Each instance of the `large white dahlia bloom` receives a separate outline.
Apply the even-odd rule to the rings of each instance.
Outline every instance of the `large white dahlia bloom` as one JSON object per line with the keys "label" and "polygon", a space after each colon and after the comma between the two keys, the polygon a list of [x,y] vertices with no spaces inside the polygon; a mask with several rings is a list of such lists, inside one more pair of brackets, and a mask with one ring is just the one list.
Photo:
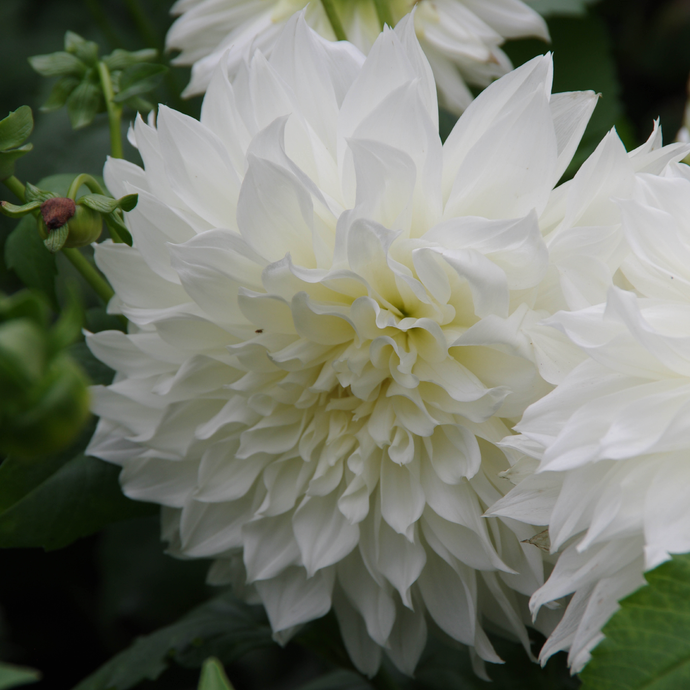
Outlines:
{"label": "large white dahlia bloom", "polygon": [[[548,28],[541,16],[520,0],[383,0],[389,7],[394,25],[415,8],[414,21],[416,33],[434,72],[442,105],[461,113],[474,98],[465,83],[483,87],[512,68],[511,62],[500,47],[506,39],[533,37],[549,40]],[[258,49],[269,56],[286,21],[295,13],[306,7],[306,18],[311,27],[331,41],[336,38],[320,0],[178,0],[171,11],[180,15],[169,30],[166,40],[167,48],[182,51],[173,63],[192,66],[192,78],[184,93],[188,97],[205,93],[214,70],[225,52],[230,50],[229,71],[234,74],[248,52]],[[367,54],[381,31],[374,0],[333,0],[349,41]]]}
{"label": "large white dahlia bloom", "polygon": [[[526,454],[516,466],[526,478],[492,509],[491,513],[548,526],[552,553],[559,553],[553,574],[531,599],[532,611],[573,593],[562,620],[542,650],[542,661],[557,651],[567,648],[573,671],[578,671],[589,661],[591,649],[602,639],[601,628],[618,607],[618,601],[644,583],[642,573],[659,565],[673,553],[690,552],[690,304],[690,169],[684,165],[668,166],[661,176],[642,174],[635,179],[632,199],[619,201],[628,253],[620,268],[628,290],[610,287],[607,302],[575,312],[557,314],[548,321],[585,352],[585,358],[552,393],[530,407],[517,427],[520,435],[507,438],[504,445]],[[682,156],[690,147],[679,148]]]}
{"label": "large white dahlia bloom", "polygon": [[[552,191],[573,154],[597,99],[593,93],[551,94],[552,59],[539,57],[491,85],[466,111],[443,146],[439,139],[434,79],[409,18],[380,35],[367,58],[348,43],[331,43],[309,29],[302,16],[291,18],[268,59],[258,51],[231,82],[220,66],[204,99],[201,123],[161,106],[156,127],[139,119],[131,132],[145,167],[109,159],[105,179],[115,196],[137,191],[140,203],[128,217],[135,247],[105,242],[96,247],[96,261],[117,292],[109,308],[128,316],[129,334],[111,331],[87,337],[93,353],[117,371],[113,385],[93,389],[94,411],[102,417],[88,452],[123,467],[120,480],[127,496],[163,504],[163,532],[174,554],[215,559],[209,579],[234,585],[264,604],[277,638],[286,641],[299,625],[335,609],[352,660],[366,673],[375,674],[384,650],[404,672],[412,672],[426,640],[427,622],[474,650],[477,659],[498,661],[484,630],[499,630],[527,644],[528,598],[544,581],[542,553],[527,543],[535,528],[507,518],[481,516],[513,486],[501,476],[515,455],[496,446],[529,404],[543,396],[579,349],[539,320],[567,306],[566,287],[588,261],[569,269],[565,257],[551,262],[538,222],[554,223],[586,238],[563,256],[588,256],[591,226],[618,222],[609,189],[629,194],[635,166],[658,164],[656,140],[619,162],[621,180],[611,181],[610,159],[600,151],[562,194]],[[548,633],[549,611],[536,624]]]}

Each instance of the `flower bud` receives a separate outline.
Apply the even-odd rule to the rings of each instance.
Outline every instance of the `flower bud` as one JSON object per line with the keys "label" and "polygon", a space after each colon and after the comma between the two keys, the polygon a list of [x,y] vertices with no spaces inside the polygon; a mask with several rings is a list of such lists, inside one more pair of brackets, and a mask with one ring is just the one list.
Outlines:
{"label": "flower bud", "polygon": [[80,204],[76,204],[76,212],[73,218],[68,222],[69,232],[68,238],[64,246],[68,248],[73,248],[85,246],[90,244],[98,239],[102,231],[102,220],[101,216],[98,212]]}
{"label": "flower bud", "polygon": [[43,220],[48,230],[52,231],[59,228],[69,221],[75,215],[76,209],[76,205],[73,199],[57,197],[48,199],[41,205],[40,209]]}
{"label": "flower bud", "polygon": [[[37,219],[39,233],[44,240],[49,250],[55,252],[63,248],[75,248],[88,245],[97,240],[102,230],[102,217],[97,211],[75,202],[68,198],[52,198],[43,203],[41,207],[41,214]],[[67,232],[63,229],[66,223]]]}

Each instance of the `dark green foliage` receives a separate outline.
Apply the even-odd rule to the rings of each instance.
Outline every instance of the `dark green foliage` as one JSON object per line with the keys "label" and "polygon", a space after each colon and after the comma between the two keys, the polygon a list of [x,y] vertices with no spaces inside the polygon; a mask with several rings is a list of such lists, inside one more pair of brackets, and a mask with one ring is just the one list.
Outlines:
{"label": "dark green foliage", "polygon": [[620,602],[622,607],[603,628],[605,639],[594,649],[592,658],[581,674],[583,682],[582,690],[680,690],[690,687],[690,554],[677,556],[645,575],[648,584]]}

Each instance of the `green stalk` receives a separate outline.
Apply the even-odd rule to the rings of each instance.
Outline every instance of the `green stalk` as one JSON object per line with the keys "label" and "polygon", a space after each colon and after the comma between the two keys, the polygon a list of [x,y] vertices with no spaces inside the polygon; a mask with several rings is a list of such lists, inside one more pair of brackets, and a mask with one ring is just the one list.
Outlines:
{"label": "green stalk", "polygon": [[121,133],[121,126],[122,106],[114,101],[114,92],[112,82],[108,68],[104,62],[98,61],[98,72],[105,99],[109,122],[111,145],[111,155],[115,158],[123,158],[122,140]]}
{"label": "green stalk", "polygon": [[25,187],[15,176],[11,176],[2,180],[3,184],[19,199],[23,202],[25,202]]}
{"label": "green stalk", "polygon": [[374,0],[375,9],[382,29],[386,24],[392,28],[394,25],[392,16],[390,12],[390,7],[387,0]]}
{"label": "green stalk", "polygon": [[333,0],[321,0],[324,9],[335,35],[337,40],[342,41],[346,41],[347,37],[341,22],[337,14]]}
{"label": "green stalk", "polygon": [[103,301],[107,304],[115,293],[107,282],[95,268],[78,249],[71,248],[62,250],[63,253],[84,278],[90,286]]}

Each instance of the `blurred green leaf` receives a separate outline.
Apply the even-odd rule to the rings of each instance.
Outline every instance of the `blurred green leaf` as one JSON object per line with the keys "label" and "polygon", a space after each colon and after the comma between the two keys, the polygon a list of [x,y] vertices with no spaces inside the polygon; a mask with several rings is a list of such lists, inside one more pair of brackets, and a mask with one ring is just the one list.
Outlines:
{"label": "blurred green leaf", "polygon": [[215,657],[210,657],[203,664],[199,683],[198,690],[234,690],[232,685],[226,675],[222,665]]}
{"label": "blurred green leaf", "polygon": [[592,658],[580,675],[583,682],[582,690],[677,690],[690,687],[690,554],[676,556],[645,575],[648,584],[620,602],[621,608],[606,624],[602,631],[606,637],[593,651]]}
{"label": "blurred green leaf", "polygon": [[[92,384],[97,385],[109,385],[112,381],[115,372],[99,360],[94,357],[85,342],[76,342],[67,349],[70,355],[85,372]],[[121,322],[117,320],[117,324],[121,327]]]}
{"label": "blurred green leaf", "polygon": [[[241,603],[231,593],[227,592],[195,609],[179,621],[144,637],[138,638],[132,646],[114,657],[93,674],[80,683],[74,690],[127,690],[145,679],[154,680],[166,669],[172,659],[176,659],[192,648],[201,652],[212,642],[220,644],[224,652],[223,660],[228,663],[250,650],[274,645],[270,630],[260,609]],[[210,656],[207,651],[203,658]]]}
{"label": "blurred green leaf", "polygon": [[103,101],[101,91],[99,87],[89,81],[84,80],[73,90],[67,99],[67,109],[73,129],[79,129],[90,124],[103,105]]}
{"label": "blurred green leaf", "polygon": [[132,66],[140,63],[151,62],[157,59],[158,52],[154,49],[145,49],[132,52],[120,49],[116,49],[109,55],[104,57],[103,61],[111,72],[125,69]]}
{"label": "blurred green leaf", "polygon": [[40,672],[33,669],[0,662],[0,690],[4,690],[36,682],[41,678]]}
{"label": "blurred green leaf", "polygon": [[66,52],[60,51],[51,54],[39,55],[29,57],[28,60],[32,68],[41,75],[45,77],[62,76],[72,76],[81,77],[85,75],[87,68],[85,64],[73,54]]}
{"label": "blurred green leaf", "polygon": [[152,90],[160,84],[167,69],[164,65],[147,63],[133,65],[125,69],[120,76],[119,83],[119,92],[114,99],[117,102],[123,102],[135,96],[139,96]]}
{"label": "blurred green leaf", "polygon": [[98,57],[99,48],[97,44],[91,41],[88,41],[72,31],[67,31],[64,38],[64,46],[66,51],[74,55],[85,64],[90,66],[95,67]]}
{"label": "blurred green leaf", "polygon": [[[34,485],[27,481],[26,474],[34,470],[34,466],[43,463],[43,459],[30,461],[8,458],[0,466],[0,505],[6,506],[0,514],[0,548],[41,547],[47,550],[62,548],[80,538],[96,532],[109,523],[157,512],[158,506],[132,501],[123,495],[118,482],[119,468],[80,454],[55,469],[53,473],[43,477]],[[23,491],[17,489],[20,484]]]}
{"label": "blurred green leaf", "polygon": [[[550,17],[548,23],[554,50],[554,72],[553,93],[586,90],[593,90],[601,95],[579,147],[564,177],[570,178],[594,150],[603,137],[619,120],[623,113],[621,90],[612,51],[609,33],[602,19],[593,13],[580,17]],[[504,48],[516,67],[537,55],[545,53],[547,47],[543,42],[535,40],[508,42]]]}
{"label": "blurred green leaf", "polygon": [[70,95],[79,84],[80,80],[75,77],[67,76],[58,80],[55,84],[48,98],[39,109],[44,112],[50,112],[62,108],[66,103]]}
{"label": "blurred green leaf", "polygon": [[55,279],[57,272],[55,256],[46,250],[38,231],[35,218],[31,216],[26,216],[18,224],[7,239],[5,246],[5,262],[8,267],[14,270],[25,286],[40,290],[48,299],[53,309],[57,311],[57,300],[55,288]]}
{"label": "blurred green leaf", "polygon": [[33,118],[30,106],[22,106],[0,121],[0,151],[16,148],[25,142],[33,130]]}

